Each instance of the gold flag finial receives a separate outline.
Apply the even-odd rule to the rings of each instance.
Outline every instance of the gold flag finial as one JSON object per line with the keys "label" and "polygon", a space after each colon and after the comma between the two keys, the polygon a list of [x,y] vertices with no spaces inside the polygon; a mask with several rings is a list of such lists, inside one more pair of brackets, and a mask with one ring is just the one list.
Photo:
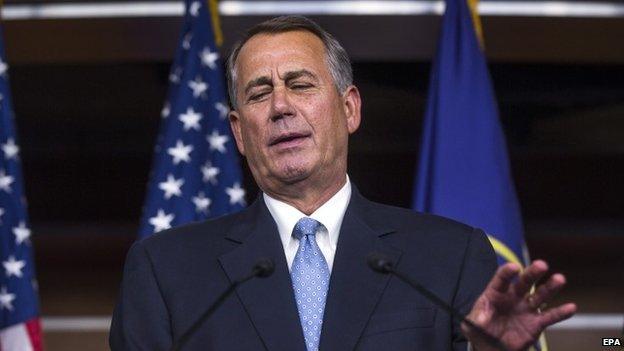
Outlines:
{"label": "gold flag finial", "polygon": [[470,10],[474,29],[478,40],[482,49],[484,49],[484,42],[482,26],[478,11],[478,4],[479,0],[468,0],[468,6]]}
{"label": "gold flag finial", "polygon": [[217,0],[208,0],[208,7],[210,11],[211,19],[214,35],[215,42],[217,46],[221,46],[223,42],[223,36],[221,28],[218,6]]}

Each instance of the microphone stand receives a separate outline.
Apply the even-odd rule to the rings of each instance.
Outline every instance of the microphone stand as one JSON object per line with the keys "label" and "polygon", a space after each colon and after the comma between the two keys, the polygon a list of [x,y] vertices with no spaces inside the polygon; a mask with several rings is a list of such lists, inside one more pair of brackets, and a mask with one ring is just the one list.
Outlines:
{"label": "microphone stand", "polygon": [[377,254],[370,254],[368,260],[368,264],[374,271],[385,274],[391,274],[395,276],[400,280],[406,283],[424,296],[440,308],[450,314],[452,318],[461,323],[461,321],[480,334],[493,346],[502,351],[508,351],[505,345],[497,338],[493,336],[470,320],[462,313],[449,305],[435,294],[402,272],[395,270],[393,264],[388,260]]}
{"label": "microphone stand", "polygon": [[171,351],[180,351],[182,348],[190,338],[199,328],[214,312],[226,299],[239,286],[256,277],[260,277],[262,278],[270,276],[274,270],[274,263],[269,259],[260,259],[254,266],[251,273],[239,280],[235,281],[222,293],[218,297],[210,306],[191,326],[185,333],[181,335],[177,342],[172,346]]}

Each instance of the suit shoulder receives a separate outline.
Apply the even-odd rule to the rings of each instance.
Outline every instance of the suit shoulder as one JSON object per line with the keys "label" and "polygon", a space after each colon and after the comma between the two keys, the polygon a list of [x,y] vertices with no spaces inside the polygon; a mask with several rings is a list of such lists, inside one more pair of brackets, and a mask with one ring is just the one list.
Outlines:
{"label": "suit shoulder", "polygon": [[421,257],[427,257],[431,266],[446,267],[451,271],[459,271],[467,257],[472,261],[486,262],[484,266],[490,276],[489,272],[496,267],[496,258],[492,247],[485,233],[481,230],[455,220],[440,216],[418,212],[408,209],[375,203],[371,203],[369,208],[376,213],[367,217],[374,217],[379,221],[384,221],[386,226],[395,231],[399,235],[388,236],[388,241],[403,251],[412,253],[416,252]]}
{"label": "suit shoulder", "polygon": [[370,202],[369,210],[372,216],[382,219],[396,225],[400,228],[409,227],[409,228],[420,227],[425,227],[431,230],[462,233],[464,236],[466,232],[474,232],[475,228],[462,222],[438,215],[422,213],[411,209],[403,208],[374,202]]}

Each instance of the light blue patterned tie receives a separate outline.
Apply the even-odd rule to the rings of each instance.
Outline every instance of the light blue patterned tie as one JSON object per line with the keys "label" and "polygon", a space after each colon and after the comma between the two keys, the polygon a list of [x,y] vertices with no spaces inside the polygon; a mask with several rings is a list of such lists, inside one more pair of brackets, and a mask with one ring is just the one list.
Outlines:
{"label": "light blue patterned tie", "polygon": [[294,259],[291,272],[293,287],[306,344],[307,350],[312,351],[318,350],[324,311],[330,276],[328,265],[316,241],[315,234],[322,224],[311,218],[303,217],[296,224],[293,230],[293,234],[300,242],[298,250]]}

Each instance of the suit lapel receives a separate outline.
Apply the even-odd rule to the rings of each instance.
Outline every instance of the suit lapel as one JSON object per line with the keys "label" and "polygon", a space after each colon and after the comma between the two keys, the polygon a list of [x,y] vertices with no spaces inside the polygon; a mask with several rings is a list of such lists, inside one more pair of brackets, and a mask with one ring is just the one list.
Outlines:
{"label": "suit lapel", "polygon": [[267,350],[305,350],[305,344],[296,306],[284,252],[275,223],[260,196],[248,210],[248,218],[242,222],[227,238],[232,241],[240,243],[239,247],[225,254],[218,259],[231,282],[248,274],[256,261],[260,258],[271,258],[275,264],[275,272],[268,278],[255,278],[235,290],[263,342]]}
{"label": "suit lapel", "polygon": [[382,275],[371,270],[366,263],[367,256],[372,252],[381,253],[397,264],[401,255],[401,251],[384,244],[380,237],[392,233],[392,229],[375,225],[375,211],[367,211],[367,202],[353,186],[353,193],[342,223],[333,269],[330,280],[329,292],[323,319],[320,350],[350,350],[354,349],[389,280],[389,275]]}

